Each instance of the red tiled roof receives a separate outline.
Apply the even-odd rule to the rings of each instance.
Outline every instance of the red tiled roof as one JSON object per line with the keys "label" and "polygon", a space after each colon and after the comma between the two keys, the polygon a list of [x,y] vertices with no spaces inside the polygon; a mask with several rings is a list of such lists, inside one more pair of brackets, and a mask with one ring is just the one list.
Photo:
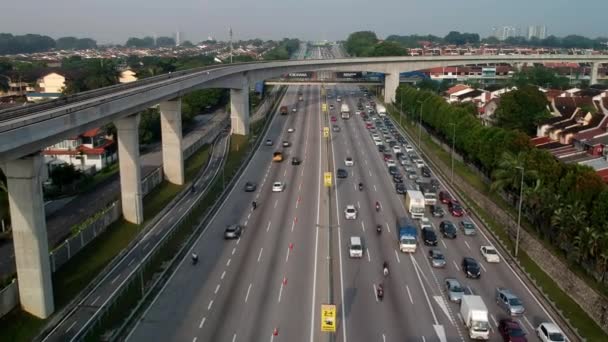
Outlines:
{"label": "red tiled roof", "polygon": [[113,140],[107,140],[104,144],[95,148],[90,148],[83,145],[78,146],[75,150],[52,149],[48,149],[42,151],[44,155],[77,155],[81,154],[90,155],[101,155],[105,153],[107,149],[115,143]]}
{"label": "red tiled roof", "polygon": [[604,169],[602,170],[596,171],[597,175],[601,177],[604,182],[608,183],[608,169]]}
{"label": "red tiled roof", "polygon": [[449,95],[451,95],[457,92],[461,91],[465,89],[470,88],[469,86],[462,84],[458,84],[448,89],[446,92]]}
{"label": "red tiled roof", "polygon": [[549,142],[552,140],[548,137],[536,137],[530,140],[534,145],[534,146],[538,146]]}
{"label": "red tiled roof", "polygon": [[95,129],[91,129],[81,134],[81,136],[86,137],[93,137],[98,136],[101,131],[101,128],[93,128]]}

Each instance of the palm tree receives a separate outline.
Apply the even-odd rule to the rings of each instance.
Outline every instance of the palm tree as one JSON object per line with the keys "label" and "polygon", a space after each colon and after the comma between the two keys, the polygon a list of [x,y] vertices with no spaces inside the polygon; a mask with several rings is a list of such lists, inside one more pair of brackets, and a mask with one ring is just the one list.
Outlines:
{"label": "palm tree", "polygon": [[587,226],[579,231],[577,236],[574,239],[574,250],[576,258],[576,262],[580,265],[585,258],[586,261],[591,254],[590,246],[594,240],[594,235],[597,235],[595,230],[591,227]]}
{"label": "palm tree", "polygon": [[[515,155],[513,153],[506,151],[503,154],[493,174],[493,181],[490,188],[491,191],[495,191],[500,190],[510,192],[515,192],[519,193],[521,181],[521,169],[524,168],[524,188],[527,181],[538,179],[536,170],[525,169],[527,154],[523,151]],[[516,199],[514,196],[514,202]]]}

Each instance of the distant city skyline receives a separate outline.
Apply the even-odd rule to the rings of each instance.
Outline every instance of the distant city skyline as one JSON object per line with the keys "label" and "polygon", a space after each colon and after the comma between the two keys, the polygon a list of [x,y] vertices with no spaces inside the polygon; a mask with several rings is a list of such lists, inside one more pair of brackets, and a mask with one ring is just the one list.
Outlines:
{"label": "distant city skyline", "polygon": [[[411,0],[406,2],[398,0],[384,0],[381,4],[360,0],[335,0],[331,1],[309,0],[304,2],[271,0],[233,0],[229,2],[214,2],[207,0],[182,0],[178,2],[170,2],[154,0],[106,0],[102,2],[75,2],[71,0],[57,0],[45,3],[32,0],[11,3],[10,10],[0,11],[0,32],[19,34],[32,33],[48,35],[54,38],[66,36],[87,37],[95,39],[100,43],[123,43],[130,37],[157,36],[174,36],[179,29],[181,41],[187,40],[198,42],[212,36],[220,40],[228,40],[229,27],[232,26],[235,41],[254,38],[275,39],[294,37],[306,40],[343,40],[351,32],[363,30],[375,31],[381,39],[389,35],[430,34],[444,36],[450,31],[479,33],[482,38],[492,35],[492,27],[513,26],[527,30],[528,26],[545,26],[551,29],[549,34],[560,36],[577,34],[589,37],[608,36],[603,16],[608,8],[608,0],[587,0],[582,7],[569,0],[514,0],[510,1],[486,0],[467,0],[455,6],[452,0]],[[528,31],[521,31],[521,35],[526,36]],[[23,26],[24,19],[29,23]]]}

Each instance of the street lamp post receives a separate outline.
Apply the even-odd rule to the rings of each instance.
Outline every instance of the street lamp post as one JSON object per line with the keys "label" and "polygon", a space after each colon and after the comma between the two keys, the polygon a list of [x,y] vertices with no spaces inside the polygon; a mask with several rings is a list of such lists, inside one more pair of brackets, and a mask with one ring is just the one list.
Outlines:
{"label": "street lamp post", "polygon": [[451,123],[449,124],[453,126],[452,148],[451,151],[451,177],[450,181],[452,185],[453,184],[454,172],[454,159],[455,145],[456,125],[455,123]]}
{"label": "street lamp post", "polygon": [[418,138],[418,146],[420,149],[421,143],[421,133],[422,119],[422,115],[424,103],[423,101],[416,101],[421,104],[420,111],[419,119]]}
{"label": "street lamp post", "polygon": [[520,195],[518,209],[518,218],[516,234],[515,251],[515,257],[519,256],[518,255],[519,243],[520,236],[521,222],[521,215],[523,199],[524,174],[524,167],[519,166],[515,168],[521,170],[521,172]]}

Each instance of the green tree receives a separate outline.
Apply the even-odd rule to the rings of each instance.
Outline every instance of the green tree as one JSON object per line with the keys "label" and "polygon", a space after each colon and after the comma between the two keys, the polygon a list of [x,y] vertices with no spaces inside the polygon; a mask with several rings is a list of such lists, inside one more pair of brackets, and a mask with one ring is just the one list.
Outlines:
{"label": "green tree", "polygon": [[407,50],[400,45],[399,43],[390,41],[383,41],[383,42],[376,44],[369,53],[369,56],[377,57],[386,56],[403,56],[407,55]]}
{"label": "green tree", "polygon": [[537,124],[542,120],[550,116],[547,108],[548,102],[544,94],[534,87],[530,86],[525,86],[503,95],[499,105],[495,113],[496,125],[505,129],[520,130],[530,135],[535,134]]}
{"label": "green tree", "polygon": [[359,57],[363,56],[367,56],[372,52],[373,48],[378,41],[378,39],[375,33],[371,31],[358,31],[350,34],[345,43],[344,46],[347,52],[352,56]]}
{"label": "green tree", "polygon": [[155,46],[160,47],[172,47],[176,45],[175,39],[174,39],[170,37],[160,36],[162,37],[158,37],[155,42]]}
{"label": "green tree", "polygon": [[149,37],[140,38],[132,37],[127,40],[125,44],[126,47],[143,48],[151,48],[155,46],[155,43],[154,38],[147,36]]}
{"label": "green tree", "polygon": [[455,31],[451,31],[444,37],[444,41],[449,44],[461,45],[468,44],[478,44],[480,40],[479,34],[473,33],[462,33]]}
{"label": "green tree", "polygon": [[63,164],[53,168],[49,175],[54,185],[61,187],[71,184],[82,177],[82,171],[75,169],[74,164]]}

